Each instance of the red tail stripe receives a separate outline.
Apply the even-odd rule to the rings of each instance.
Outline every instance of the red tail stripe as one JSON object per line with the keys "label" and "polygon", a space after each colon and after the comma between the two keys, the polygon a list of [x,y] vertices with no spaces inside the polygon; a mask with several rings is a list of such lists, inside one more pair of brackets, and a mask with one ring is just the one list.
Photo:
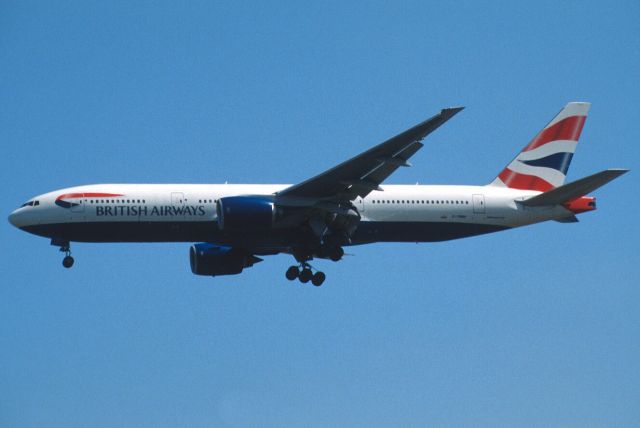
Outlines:
{"label": "red tail stripe", "polygon": [[59,200],[68,198],[72,198],[95,197],[115,197],[124,196],[123,194],[101,193],[67,193],[69,194],[65,194],[58,196],[56,200]]}
{"label": "red tail stripe", "polygon": [[529,151],[548,143],[552,141],[561,140],[566,140],[577,141],[580,135],[586,119],[586,116],[570,116],[541,131],[525,148],[523,151]]}
{"label": "red tail stripe", "polygon": [[506,168],[498,176],[500,179],[507,187],[524,190],[533,190],[545,192],[554,188],[554,186],[545,180],[539,177],[525,174],[518,173]]}

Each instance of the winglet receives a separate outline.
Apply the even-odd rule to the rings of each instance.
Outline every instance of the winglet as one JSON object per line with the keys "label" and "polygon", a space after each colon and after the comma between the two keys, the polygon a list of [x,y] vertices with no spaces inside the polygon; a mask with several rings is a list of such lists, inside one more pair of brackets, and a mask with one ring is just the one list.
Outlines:
{"label": "winglet", "polygon": [[450,107],[442,109],[440,113],[441,117],[446,121],[465,108],[464,106],[457,106],[453,107]]}
{"label": "winglet", "polygon": [[409,139],[413,138],[416,141],[421,141],[430,133],[442,125],[462,110],[465,108],[461,106],[441,109],[440,113],[426,120],[391,139],[393,140],[404,137]]}
{"label": "winglet", "polygon": [[441,110],[441,114],[450,114],[451,116],[457,113],[465,108],[464,106],[455,106],[453,107],[448,107]]}

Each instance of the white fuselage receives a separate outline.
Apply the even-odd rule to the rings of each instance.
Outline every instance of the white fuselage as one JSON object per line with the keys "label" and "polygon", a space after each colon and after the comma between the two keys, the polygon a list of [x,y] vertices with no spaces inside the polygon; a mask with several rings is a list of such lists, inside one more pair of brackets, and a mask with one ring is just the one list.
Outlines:
{"label": "white fuselage", "polygon": [[[219,198],[241,195],[272,195],[289,185],[187,184],[99,184],[62,189],[35,197],[26,205],[13,212],[9,219],[14,225],[39,235],[79,241],[117,242],[122,241],[212,241],[213,235],[199,236],[196,228],[185,234],[176,233],[169,236],[148,236],[136,233],[136,225],[152,234],[155,229],[148,227],[174,224],[198,226],[210,225],[216,221],[216,203]],[[474,225],[496,227],[495,231],[549,220],[565,218],[573,214],[561,206],[534,208],[526,208],[517,202],[540,193],[494,186],[427,185],[383,185],[381,191],[373,191],[364,199],[359,198],[353,202],[361,216],[361,225],[377,225],[367,232],[373,236],[354,242],[394,241],[393,229],[388,229],[376,239],[377,230],[388,225],[407,225],[399,235],[397,241],[426,241],[450,239],[473,235],[479,233],[464,233],[452,236],[446,235],[430,238],[428,232],[418,233],[413,239],[409,228],[429,224],[438,227]],[[82,233],[62,236],[72,226],[81,226]],[[124,234],[116,233],[119,224],[131,231]],[[109,231],[98,233],[108,225]]]}

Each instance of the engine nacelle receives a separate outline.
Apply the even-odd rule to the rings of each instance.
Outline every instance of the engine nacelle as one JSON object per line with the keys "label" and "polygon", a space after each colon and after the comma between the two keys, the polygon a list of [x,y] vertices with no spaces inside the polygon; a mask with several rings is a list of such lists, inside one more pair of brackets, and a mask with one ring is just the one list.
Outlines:
{"label": "engine nacelle", "polygon": [[205,243],[193,245],[190,249],[190,264],[192,272],[197,275],[217,276],[220,275],[232,275],[241,273],[244,268],[249,267],[258,262],[262,261],[262,259],[230,247],[216,246]]}
{"label": "engine nacelle", "polygon": [[247,230],[255,231],[260,230],[270,230],[275,222],[276,210],[272,199],[266,196],[234,196],[229,197],[220,198],[217,203],[217,217],[218,227],[222,230],[230,231]]}

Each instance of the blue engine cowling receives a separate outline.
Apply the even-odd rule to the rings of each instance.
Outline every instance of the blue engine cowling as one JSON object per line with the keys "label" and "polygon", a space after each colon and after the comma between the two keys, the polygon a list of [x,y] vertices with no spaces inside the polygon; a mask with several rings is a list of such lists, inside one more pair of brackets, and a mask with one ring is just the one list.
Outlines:
{"label": "blue engine cowling", "polygon": [[267,196],[234,196],[220,198],[217,203],[217,219],[219,230],[233,231],[250,230],[250,231],[265,230],[271,229],[275,221],[276,211],[274,204],[271,198]]}
{"label": "blue engine cowling", "polygon": [[261,261],[262,259],[230,247],[218,246],[205,243],[194,244],[190,249],[190,264],[192,272],[197,275],[217,276],[220,275],[232,275],[241,273],[243,269]]}

